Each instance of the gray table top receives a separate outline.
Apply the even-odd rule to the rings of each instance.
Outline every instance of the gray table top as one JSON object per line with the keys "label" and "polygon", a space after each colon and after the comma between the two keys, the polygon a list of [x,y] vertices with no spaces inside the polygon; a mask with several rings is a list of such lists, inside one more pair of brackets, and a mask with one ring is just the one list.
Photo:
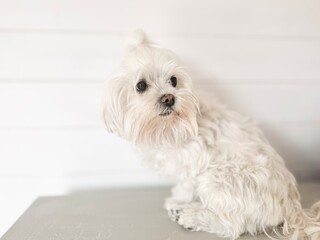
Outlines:
{"label": "gray table top", "polygon": [[[42,197],[37,199],[8,231],[0,240],[110,240],[192,240],[215,240],[222,239],[212,234],[201,232],[191,232],[187,231],[169,219],[166,212],[163,208],[163,204],[165,197],[169,196],[169,188],[146,188],[142,189],[100,190],[78,192],[65,196],[51,197]],[[302,197],[302,204],[307,207],[317,200],[320,200],[320,183],[304,183],[299,186]],[[262,235],[257,237],[242,236],[240,240],[268,239]]]}

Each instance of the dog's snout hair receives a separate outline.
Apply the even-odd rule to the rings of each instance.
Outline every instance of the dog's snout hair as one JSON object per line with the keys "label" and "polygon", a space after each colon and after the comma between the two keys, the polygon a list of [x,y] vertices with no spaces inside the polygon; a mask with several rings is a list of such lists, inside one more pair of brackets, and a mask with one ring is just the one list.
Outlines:
{"label": "dog's snout hair", "polygon": [[164,94],[160,99],[161,104],[162,104],[167,107],[169,107],[173,106],[175,102],[175,98],[174,95],[170,94]]}

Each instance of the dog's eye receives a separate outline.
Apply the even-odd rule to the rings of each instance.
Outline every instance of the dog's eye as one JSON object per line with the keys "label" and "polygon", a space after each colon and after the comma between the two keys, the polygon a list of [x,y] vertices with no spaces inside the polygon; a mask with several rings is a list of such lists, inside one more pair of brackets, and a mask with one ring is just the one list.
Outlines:
{"label": "dog's eye", "polygon": [[174,87],[176,87],[177,83],[177,78],[175,76],[171,76],[170,79],[171,85]]}
{"label": "dog's eye", "polygon": [[141,93],[145,91],[147,88],[147,84],[145,80],[143,80],[139,81],[136,85],[136,90]]}

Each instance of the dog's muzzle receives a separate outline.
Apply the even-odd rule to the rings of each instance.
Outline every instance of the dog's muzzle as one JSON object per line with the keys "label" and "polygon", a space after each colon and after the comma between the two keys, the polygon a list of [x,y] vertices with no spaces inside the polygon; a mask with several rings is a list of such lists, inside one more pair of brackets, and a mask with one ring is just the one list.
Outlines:
{"label": "dog's muzzle", "polygon": [[174,111],[172,107],[175,103],[175,99],[174,95],[170,94],[164,94],[159,100],[160,103],[163,108],[163,112],[158,115],[163,116],[167,116],[171,114]]}

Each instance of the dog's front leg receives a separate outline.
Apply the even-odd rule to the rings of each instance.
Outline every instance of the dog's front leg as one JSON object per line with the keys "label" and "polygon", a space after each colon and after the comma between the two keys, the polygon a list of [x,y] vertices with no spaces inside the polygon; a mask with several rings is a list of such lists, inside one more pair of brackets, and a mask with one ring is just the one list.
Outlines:
{"label": "dog's front leg", "polygon": [[169,211],[173,210],[171,209],[176,209],[179,205],[187,203],[189,203],[193,200],[194,194],[194,186],[193,181],[189,180],[183,180],[185,181],[180,181],[177,185],[172,188],[171,193],[172,195],[166,199],[165,204],[165,209]]}

